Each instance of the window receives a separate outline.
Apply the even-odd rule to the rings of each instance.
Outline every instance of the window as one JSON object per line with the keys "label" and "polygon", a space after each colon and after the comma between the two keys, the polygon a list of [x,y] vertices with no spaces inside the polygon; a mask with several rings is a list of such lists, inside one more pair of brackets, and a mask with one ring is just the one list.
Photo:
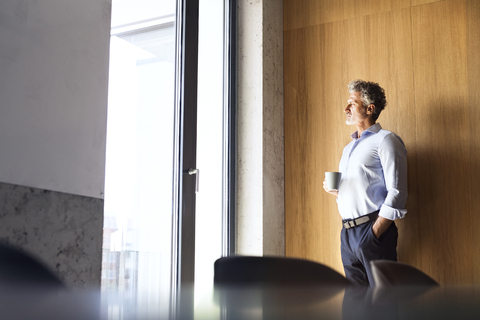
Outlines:
{"label": "window", "polygon": [[[173,136],[175,65],[175,1],[118,1],[113,2],[110,56],[109,95],[104,220],[104,233],[102,279],[102,290],[115,290],[128,297],[135,297],[139,308],[148,305],[167,312],[169,307],[171,279],[172,199]],[[152,14],[158,12],[158,16]]]}
{"label": "window", "polygon": [[[102,290],[113,290],[134,301],[135,307],[167,316],[171,303],[172,286],[179,284],[174,279],[180,272],[177,263],[178,253],[175,246],[186,240],[179,240],[182,226],[180,210],[185,207],[174,203],[179,198],[185,200],[187,196],[177,196],[175,190],[182,190],[182,181],[197,178],[188,176],[184,167],[176,162],[177,142],[182,146],[182,121],[191,108],[176,109],[177,104],[186,103],[174,99],[185,88],[179,88],[179,52],[187,49],[179,47],[178,10],[183,4],[174,0],[113,0],[108,123],[102,285]],[[213,262],[233,249],[231,233],[234,201],[232,197],[234,181],[233,169],[234,123],[231,64],[233,53],[228,40],[235,31],[226,25],[232,5],[221,0],[199,0],[198,71],[198,109],[195,104],[196,137],[194,141],[196,168],[200,170],[199,191],[193,199],[195,203],[193,248],[196,291],[194,301],[202,301],[213,281]],[[110,305],[109,316],[114,319],[121,318],[123,311]],[[180,122],[180,129],[175,126]]]}

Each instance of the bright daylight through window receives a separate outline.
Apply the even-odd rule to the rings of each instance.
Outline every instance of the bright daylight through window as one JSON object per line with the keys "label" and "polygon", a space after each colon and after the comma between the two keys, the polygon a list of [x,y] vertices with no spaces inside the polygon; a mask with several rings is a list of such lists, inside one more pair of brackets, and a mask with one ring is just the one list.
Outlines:
{"label": "bright daylight through window", "polygon": [[[168,311],[172,276],[172,221],[174,129],[176,0],[113,0],[110,56],[109,95],[105,194],[102,281],[102,290],[119,292],[124,296],[135,297],[138,308],[157,308],[156,315]],[[197,142],[197,166],[201,171],[199,191],[196,195],[195,282],[198,287],[207,287],[213,283],[213,262],[222,255],[222,195],[223,93],[223,0],[200,0],[199,31]],[[123,311],[112,308],[108,312],[111,319],[119,317]],[[207,292],[195,291],[195,301],[201,301]]]}
{"label": "bright daylight through window", "polygon": [[103,261],[102,266],[102,290],[115,290],[127,296],[135,296],[140,304],[157,305],[159,310],[168,311],[171,280],[172,173],[175,48],[175,1],[147,1],[113,0],[110,57],[109,96],[104,221]]}

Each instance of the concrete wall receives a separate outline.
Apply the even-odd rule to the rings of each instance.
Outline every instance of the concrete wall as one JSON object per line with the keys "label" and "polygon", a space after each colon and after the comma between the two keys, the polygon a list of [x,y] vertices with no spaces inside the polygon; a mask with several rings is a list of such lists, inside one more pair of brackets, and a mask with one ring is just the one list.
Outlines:
{"label": "concrete wall", "polygon": [[0,151],[0,239],[19,246],[37,256],[51,267],[68,285],[77,287],[96,286],[100,284],[101,255],[107,102],[108,59],[111,0],[41,0],[7,0],[0,3]]}
{"label": "concrete wall", "polygon": [[284,234],[284,153],[283,120],[283,1],[267,0],[256,1],[239,1],[238,8],[238,157],[237,254],[265,255],[285,255]]}

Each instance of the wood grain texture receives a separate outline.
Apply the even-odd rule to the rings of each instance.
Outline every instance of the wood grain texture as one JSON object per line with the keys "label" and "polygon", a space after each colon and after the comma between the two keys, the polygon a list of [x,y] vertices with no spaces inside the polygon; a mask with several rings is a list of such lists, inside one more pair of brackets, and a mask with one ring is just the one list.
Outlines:
{"label": "wood grain texture", "polygon": [[[344,108],[349,95],[346,85],[352,79],[361,78],[379,82],[386,90],[389,97],[390,105],[379,118],[384,127],[405,136],[413,154],[415,154],[415,113],[413,109],[413,71],[402,66],[412,64],[409,9],[386,12],[369,16],[285,32],[285,100],[286,230],[287,255],[312,259],[333,267],[343,273],[340,256],[340,239],[341,221],[334,198],[324,192],[322,185],[325,171],[336,171],[344,146],[351,140],[350,134],[357,129],[345,125]],[[392,37],[393,32],[398,36]]]}
{"label": "wood grain texture", "polygon": [[470,138],[470,161],[469,176],[470,188],[469,193],[471,204],[470,208],[471,225],[468,230],[472,245],[471,251],[472,259],[471,264],[475,266],[473,283],[480,284],[480,270],[478,270],[480,263],[480,246],[472,244],[480,244],[480,219],[477,218],[480,216],[480,137],[479,133],[480,115],[480,52],[480,1],[476,0],[469,0],[466,5],[467,19],[467,62],[468,84],[468,103]]}
{"label": "wood grain texture", "polygon": [[284,30],[288,30],[306,27],[331,22],[360,17],[398,9],[410,7],[410,0],[284,0]]}
{"label": "wood grain texture", "polygon": [[470,283],[473,278],[471,247],[471,238],[468,231],[471,226],[470,216],[471,208],[469,199],[470,189],[469,183],[470,149],[469,143],[470,135],[469,124],[466,40],[466,10],[464,1],[445,1],[412,8],[412,24],[415,85],[415,107],[417,111],[417,170],[420,224],[422,228],[420,241],[414,248],[422,248],[421,259],[411,262],[441,283],[453,283],[457,284]]}
{"label": "wood grain texture", "polygon": [[411,0],[411,6],[416,6],[421,5],[428,4],[436,2],[444,1],[446,0]]}
{"label": "wood grain texture", "polygon": [[[396,222],[399,230],[398,256],[400,261],[410,264],[424,271],[442,284],[480,284],[480,241],[478,212],[480,207],[480,138],[478,126],[480,119],[480,0],[451,0],[419,2],[412,0],[412,6],[400,3],[394,8],[389,0],[381,1],[379,11],[355,15],[347,9],[363,1],[300,1],[306,6],[294,9],[298,1],[285,0],[285,10],[304,10],[300,12],[285,12],[284,52],[285,110],[285,180],[286,256],[302,257],[328,264],[343,273],[340,257],[340,219],[335,200],[322,190],[323,172],[337,170],[343,148],[350,140],[349,135],[356,129],[345,125],[343,111],[348,95],[346,85],[351,80],[357,78],[378,82],[386,91],[388,104],[378,120],[383,127],[400,135],[407,146],[409,189],[406,218]],[[321,14],[313,12],[321,7],[327,11]],[[327,16],[336,17],[328,21]]]}

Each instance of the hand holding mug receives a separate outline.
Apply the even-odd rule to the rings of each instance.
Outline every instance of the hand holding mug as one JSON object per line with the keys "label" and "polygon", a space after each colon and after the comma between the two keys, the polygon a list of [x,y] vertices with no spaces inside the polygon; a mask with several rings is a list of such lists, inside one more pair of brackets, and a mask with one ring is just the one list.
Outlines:
{"label": "hand holding mug", "polygon": [[323,183],[324,190],[328,193],[334,195],[338,198],[338,190],[340,186],[341,177],[341,173],[339,172],[325,172],[325,179]]}

